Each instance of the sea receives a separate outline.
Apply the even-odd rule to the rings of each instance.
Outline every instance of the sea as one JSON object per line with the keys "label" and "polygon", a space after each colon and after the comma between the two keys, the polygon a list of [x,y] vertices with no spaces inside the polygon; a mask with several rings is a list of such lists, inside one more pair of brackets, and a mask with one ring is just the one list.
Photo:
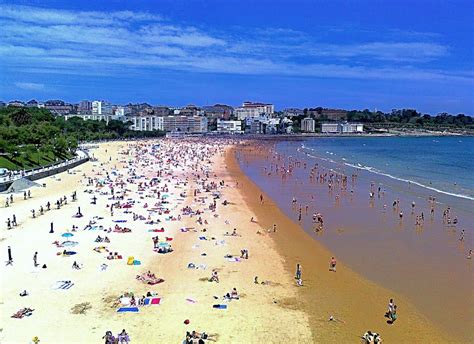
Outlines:
{"label": "sea", "polygon": [[438,193],[474,201],[474,137],[442,136],[444,137],[367,137],[355,138],[351,137],[315,139],[306,141],[300,146],[309,154],[348,166],[362,169],[397,180],[411,183]]}
{"label": "sea", "polygon": [[[282,211],[296,222],[313,238],[325,246],[345,265],[370,280],[402,295],[412,302],[428,319],[463,342],[474,342],[471,326],[474,321],[474,286],[473,259],[467,259],[468,251],[473,248],[474,202],[474,137],[458,136],[423,137],[323,137],[283,141],[272,144],[266,158],[257,158],[250,153],[238,155],[240,167],[259,187],[276,202]],[[329,189],[327,183],[309,178],[312,167],[319,173],[336,173],[348,176],[349,184],[345,190]],[[324,231],[315,232],[312,213],[321,213],[324,217]],[[294,197],[303,208],[301,222],[292,201]],[[451,224],[447,223],[443,214],[448,208]],[[280,171],[291,167],[291,173],[283,177]],[[422,226],[416,224],[422,215],[424,219]],[[397,200],[400,205],[392,206]]]}

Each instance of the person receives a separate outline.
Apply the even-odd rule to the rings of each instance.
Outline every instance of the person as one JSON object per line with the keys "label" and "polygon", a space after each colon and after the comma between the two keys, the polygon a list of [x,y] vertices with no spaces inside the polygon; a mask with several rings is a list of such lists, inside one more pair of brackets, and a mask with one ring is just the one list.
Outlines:
{"label": "person", "polygon": [[276,224],[273,224],[273,232],[276,232]]}
{"label": "person", "polygon": [[392,312],[389,314],[390,322],[391,323],[393,324],[396,320],[397,318],[397,306],[395,305],[394,304]]}
{"label": "person", "polygon": [[336,257],[332,257],[330,261],[330,265],[329,270],[335,272],[336,272],[336,266],[337,262],[335,258]]}
{"label": "person", "polygon": [[118,341],[118,343],[129,343],[130,339],[128,334],[124,328],[121,333],[119,333],[117,337]]}
{"label": "person", "polygon": [[112,333],[111,331],[106,331],[106,334],[101,338],[104,339],[105,339],[105,344],[115,344],[115,338]]}
{"label": "person", "polygon": [[38,265],[37,260],[38,252],[35,252],[33,258],[34,263],[34,267],[37,267]]}
{"label": "person", "polygon": [[297,264],[296,268],[296,272],[295,279],[301,279],[302,271],[302,266],[299,264]]}
{"label": "person", "polygon": [[471,259],[472,257],[472,251],[470,248],[468,255],[467,254],[467,259]]}
{"label": "person", "polygon": [[14,213],[12,216],[12,225],[16,227],[17,225],[17,221],[16,216]]}
{"label": "person", "polygon": [[213,269],[211,277],[209,281],[211,282],[215,281],[215,282],[219,283],[219,279],[217,270]]}
{"label": "person", "polygon": [[375,332],[371,332],[369,329],[361,338],[363,339],[365,344],[377,344],[382,343],[382,340],[379,334]]}
{"label": "person", "polygon": [[234,287],[231,292],[230,297],[232,299],[239,299],[239,296],[237,291],[235,287]]}
{"label": "person", "polygon": [[81,269],[79,265],[78,265],[76,261],[75,260],[72,266],[72,268],[77,270]]}
{"label": "person", "polygon": [[386,317],[390,318],[394,308],[394,303],[393,299],[390,299],[388,306],[388,310],[386,314]]}
{"label": "person", "polygon": [[299,287],[303,286],[303,282],[301,278],[297,279],[296,283],[298,287]]}
{"label": "person", "polygon": [[7,222],[7,228],[8,230],[12,229],[11,221],[9,217],[6,222]]}

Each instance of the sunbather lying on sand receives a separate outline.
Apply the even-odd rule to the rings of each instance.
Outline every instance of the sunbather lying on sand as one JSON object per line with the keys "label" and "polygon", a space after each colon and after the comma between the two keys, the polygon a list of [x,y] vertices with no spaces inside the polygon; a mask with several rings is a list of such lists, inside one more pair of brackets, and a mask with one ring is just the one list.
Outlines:
{"label": "sunbather lying on sand", "polygon": [[217,335],[215,334],[208,334],[204,332],[200,333],[199,333],[195,331],[191,331],[193,332],[188,332],[186,333],[186,337],[184,342],[187,344],[205,344],[205,341],[217,341]]}

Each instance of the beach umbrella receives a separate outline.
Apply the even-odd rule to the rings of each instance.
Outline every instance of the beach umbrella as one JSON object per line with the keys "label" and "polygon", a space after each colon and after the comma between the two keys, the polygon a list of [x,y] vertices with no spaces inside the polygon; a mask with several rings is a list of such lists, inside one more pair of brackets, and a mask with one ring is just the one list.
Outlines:
{"label": "beach umbrella", "polygon": [[63,236],[61,237],[71,237],[75,235],[71,233],[65,233],[61,235]]}

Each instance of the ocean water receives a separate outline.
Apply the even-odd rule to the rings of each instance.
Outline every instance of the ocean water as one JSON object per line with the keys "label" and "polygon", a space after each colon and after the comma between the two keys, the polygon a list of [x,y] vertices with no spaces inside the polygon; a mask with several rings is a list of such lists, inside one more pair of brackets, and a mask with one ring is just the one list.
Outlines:
{"label": "ocean water", "polygon": [[474,137],[463,137],[448,136],[444,137],[395,137],[353,138],[349,137],[314,139],[305,141],[301,147],[310,154],[314,154],[318,157],[328,159],[347,166],[365,169],[371,172],[418,185],[434,192],[467,199],[474,200]]}
{"label": "ocean water", "polygon": [[[262,153],[265,147],[256,147],[254,152],[238,153],[240,167],[256,184],[272,198],[285,213],[302,227],[311,237],[324,245],[345,265],[376,283],[405,296],[432,321],[464,342],[474,342],[474,335],[469,329],[474,319],[474,261],[466,258],[469,249],[473,249],[474,197],[474,137],[341,137],[337,138],[314,138],[297,141],[281,141],[267,146],[270,153]],[[328,190],[328,183],[309,178],[311,169],[316,167],[321,174],[336,171],[349,177],[348,190]],[[315,233],[311,218],[312,213],[321,213],[324,217],[324,231]],[[443,220],[443,213],[449,206],[452,218],[458,218],[457,226],[447,225]],[[299,221],[298,212],[292,204],[293,196],[298,200],[298,205],[308,209]],[[368,195],[373,186],[382,191],[372,200]],[[422,228],[416,225],[416,218],[423,213],[425,219]],[[400,206],[392,207],[393,200],[400,200]],[[291,173],[283,175],[282,170],[288,170],[291,164]],[[401,210],[405,214],[402,220],[398,217]],[[433,206],[429,200],[434,197],[436,201]],[[434,214],[429,213],[434,205]],[[464,241],[458,240],[464,234]],[[417,204],[412,210],[412,202]],[[355,181],[350,178],[356,174]]]}

